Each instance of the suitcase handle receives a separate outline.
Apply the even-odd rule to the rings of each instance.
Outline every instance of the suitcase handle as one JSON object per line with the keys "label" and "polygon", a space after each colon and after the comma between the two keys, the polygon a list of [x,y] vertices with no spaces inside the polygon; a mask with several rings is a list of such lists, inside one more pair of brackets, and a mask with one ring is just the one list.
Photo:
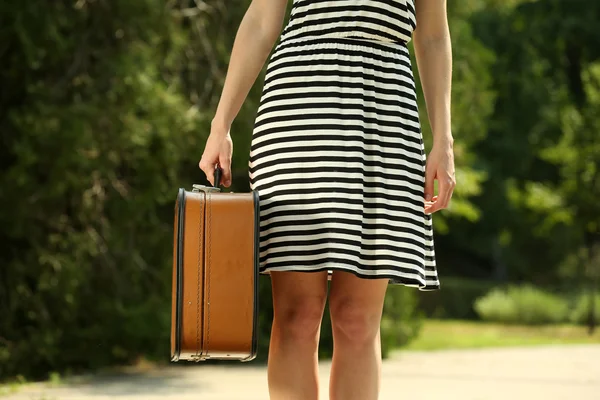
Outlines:
{"label": "suitcase handle", "polygon": [[214,183],[213,187],[219,187],[221,179],[222,173],[222,169],[218,163],[216,165],[215,163],[214,179]]}
{"label": "suitcase handle", "polygon": [[222,174],[222,169],[218,163],[215,165],[214,178],[214,182],[213,186],[210,186],[195,184],[192,185],[192,192],[198,192],[202,191],[207,192],[220,192],[221,188],[219,186]]}

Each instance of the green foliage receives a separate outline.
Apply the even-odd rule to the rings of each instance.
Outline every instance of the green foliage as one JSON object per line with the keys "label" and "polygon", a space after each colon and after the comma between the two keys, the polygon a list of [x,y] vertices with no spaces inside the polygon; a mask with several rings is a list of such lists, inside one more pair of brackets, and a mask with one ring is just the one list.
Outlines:
{"label": "green foliage", "polygon": [[595,302],[594,308],[594,312],[593,316],[596,324],[600,323],[600,293],[596,293],[593,297],[589,293],[583,292],[578,295],[575,301],[575,303],[569,315],[569,320],[574,323],[583,325],[589,323],[589,319],[591,315],[592,315],[590,311],[592,307],[591,301]]}
{"label": "green foliage", "polygon": [[[451,223],[450,219],[464,219],[474,223],[480,219],[480,209],[472,203],[471,198],[482,194],[483,183],[487,180],[487,172],[477,167],[475,163],[477,156],[472,150],[473,145],[485,139],[487,119],[493,110],[495,95],[492,89],[492,77],[489,70],[495,58],[494,53],[485,48],[473,34],[469,18],[473,11],[471,3],[457,2],[448,8],[448,19],[451,27],[453,58],[452,117],[452,134],[456,138],[454,146],[457,185],[454,191],[451,205],[445,214],[437,214],[434,220],[434,231],[438,234],[447,234]],[[420,81],[414,52],[410,52],[413,56],[412,61],[416,79],[420,117],[424,139],[427,148],[431,148],[433,136]]]}
{"label": "green foliage", "polygon": [[[170,316],[172,213],[176,187],[205,182],[197,166],[228,67],[231,48],[240,21],[251,0],[228,1],[90,0],[41,2],[0,1],[0,264],[0,379],[21,374],[26,378],[48,378],[50,371],[75,371],[131,361],[141,356],[167,360]],[[426,315],[447,318],[478,318],[472,305],[497,282],[525,281],[546,286],[564,282],[572,286],[597,281],[600,274],[600,168],[600,39],[596,22],[600,19],[600,2],[588,0],[465,0],[448,5],[454,57],[452,114],[458,185],[449,210],[434,216],[438,265],[447,275],[477,278],[477,282],[442,277],[441,291],[422,293],[399,287],[389,288],[382,326],[383,351],[408,342],[419,330],[419,318],[413,307],[415,299]],[[561,314],[565,302],[527,288],[518,293],[497,291],[477,302],[503,318],[537,321],[559,318],[543,312],[556,306]],[[247,160],[254,118],[263,83],[259,76],[234,123],[233,191],[248,190]],[[269,278],[261,277],[261,301],[259,359],[266,359],[272,312]],[[426,145],[431,146],[430,127],[419,85],[419,105]],[[331,355],[328,311],[324,319],[321,357]],[[571,319],[582,321],[586,300],[580,299],[571,314]]]}
{"label": "green foliage", "polygon": [[559,296],[551,294],[530,285],[521,285],[494,289],[484,296],[476,300],[475,304],[475,308],[481,318],[487,321],[515,324],[520,324],[535,325],[565,322],[568,314],[568,304],[566,300]]}
{"label": "green foliage", "polygon": [[389,286],[387,290],[385,301],[381,328],[382,354],[384,358],[388,356],[390,351],[396,348],[402,347],[408,344],[418,336],[422,327],[422,314],[417,308],[417,300],[420,293],[416,289],[402,286]]}
{"label": "green foliage", "polygon": [[480,319],[474,308],[475,301],[497,285],[495,282],[489,281],[468,279],[456,277],[442,277],[441,280],[443,286],[441,290],[421,293],[418,294],[418,309],[423,312],[428,317],[439,319],[454,319],[469,320]]}
{"label": "green foliage", "polygon": [[[209,123],[210,114],[197,111],[213,108],[226,70],[231,43],[245,4],[230,8],[219,2],[205,8],[189,8],[185,2],[171,8],[156,0],[116,1],[100,0],[93,2],[58,2],[41,7],[39,2],[0,5],[15,17],[0,30],[3,54],[0,132],[0,222],[4,228],[0,234],[0,300],[0,379],[21,374],[29,378],[48,378],[48,371],[77,371],[133,361],[141,356],[162,361],[167,360],[170,322],[172,213],[176,188],[202,180],[196,166]],[[247,190],[246,155],[261,82],[257,83],[237,121],[241,133],[235,133],[234,190]],[[269,280],[262,277],[260,284],[259,360],[266,360],[272,313]],[[395,345],[399,339],[396,333],[387,342]]]}
{"label": "green foliage", "polygon": [[[489,178],[484,185],[484,196],[474,199],[475,206],[482,210],[481,229],[467,228],[469,233],[477,237],[473,242],[476,251],[485,252],[490,263],[489,272],[501,279],[533,281],[540,284],[549,284],[556,279],[561,263],[580,248],[591,248],[600,241],[600,232],[597,227],[600,213],[596,199],[600,193],[600,175],[596,171],[600,161],[600,137],[596,134],[599,121],[597,110],[598,87],[597,65],[600,56],[596,22],[600,14],[600,3],[583,0],[550,0],[546,1],[483,1],[470,20],[476,37],[496,55],[491,71],[493,78],[492,89],[496,95],[494,109],[487,123],[488,137],[475,145],[479,164],[488,174]],[[580,281],[583,273],[590,277],[594,272],[581,267],[571,275],[560,277],[574,283]],[[453,225],[455,233],[466,233],[461,224]]]}
{"label": "green foliage", "polygon": [[198,114],[188,112],[191,106],[179,92],[177,74],[173,72],[179,61],[181,33],[167,6],[156,0],[138,1],[54,2],[50,4],[27,1],[11,8],[13,20],[1,30],[3,91],[0,124],[0,222],[3,228],[0,234],[0,316],[0,378],[19,374],[35,378],[46,377],[47,370],[78,370],[131,361],[143,354],[161,360],[168,354],[171,240],[174,196],[183,174],[182,163],[190,162],[188,149],[199,146],[192,133],[202,124]]}

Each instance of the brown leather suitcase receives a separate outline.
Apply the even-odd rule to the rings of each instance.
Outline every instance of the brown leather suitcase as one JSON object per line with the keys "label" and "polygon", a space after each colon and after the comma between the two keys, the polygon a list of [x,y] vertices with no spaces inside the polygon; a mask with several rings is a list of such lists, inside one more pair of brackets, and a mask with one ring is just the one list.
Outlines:
{"label": "brown leather suitcase", "polygon": [[[257,346],[258,294],[258,244],[259,212],[258,192],[254,191],[247,193],[222,193],[218,187],[194,185],[191,192],[180,187],[175,207],[173,257],[173,277],[171,343],[171,361],[187,360],[192,361],[203,361],[209,359],[221,359],[249,361],[256,357]],[[215,182],[220,182],[221,171],[218,167],[215,174]]]}

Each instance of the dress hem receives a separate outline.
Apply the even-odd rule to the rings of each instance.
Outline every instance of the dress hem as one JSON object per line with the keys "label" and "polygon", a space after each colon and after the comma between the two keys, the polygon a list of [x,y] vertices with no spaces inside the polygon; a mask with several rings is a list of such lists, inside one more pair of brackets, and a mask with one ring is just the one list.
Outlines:
{"label": "dress hem", "polygon": [[369,275],[363,274],[353,269],[336,266],[329,266],[325,267],[306,269],[270,268],[269,267],[260,269],[259,274],[269,276],[271,271],[280,272],[303,272],[307,273],[328,271],[328,278],[330,281],[332,271],[334,270],[353,273],[356,276],[363,279],[389,279],[389,284],[402,286],[413,287],[421,291],[433,291],[441,289],[439,279],[432,283],[427,283],[421,279],[413,279],[390,274],[383,274],[379,273],[374,275]]}

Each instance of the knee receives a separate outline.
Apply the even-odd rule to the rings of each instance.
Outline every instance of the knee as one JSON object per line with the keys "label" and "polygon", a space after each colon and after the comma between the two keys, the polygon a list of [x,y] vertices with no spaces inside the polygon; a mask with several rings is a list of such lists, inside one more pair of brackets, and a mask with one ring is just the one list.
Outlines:
{"label": "knee", "polygon": [[363,345],[373,342],[378,335],[381,321],[381,311],[372,309],[350,299],[347,299],[330,304],[331,320],[334,338],[341,339],[345,342],[357,345]]}
{"label": "knee", "polygon": [[302,299],[296,299],[293,303],[286,306],[277,307],[274,313],[274,329],[277,329],[283,340],[303,341],[314,342],[318,341],[318,336],[323,314],[325,299],[317,298],[306,298]]}

